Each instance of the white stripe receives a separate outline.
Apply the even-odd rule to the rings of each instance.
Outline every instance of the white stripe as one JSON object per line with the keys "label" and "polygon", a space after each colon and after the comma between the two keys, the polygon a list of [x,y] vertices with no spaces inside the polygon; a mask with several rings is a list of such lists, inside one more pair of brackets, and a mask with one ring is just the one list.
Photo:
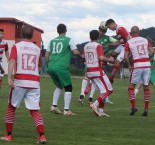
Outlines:
{"label": "white stripe", "polygon": [[22,87],[35,88],[39,88],[40,84],[41,83],[37,81],[27,80],[19,80],[15,79],[14,82],[15,86]]}
{"label": "white stripe", "polygon": [[138,62],[134,63],[134,68],[141,67],[150,67],[150,65],[151,67],[150,62]]}
{"label": "white stripe", "polygon": [[92,72],[87,72],[87,76],[90,77],[94,77],[101,76],[100,71],[94,71]]}

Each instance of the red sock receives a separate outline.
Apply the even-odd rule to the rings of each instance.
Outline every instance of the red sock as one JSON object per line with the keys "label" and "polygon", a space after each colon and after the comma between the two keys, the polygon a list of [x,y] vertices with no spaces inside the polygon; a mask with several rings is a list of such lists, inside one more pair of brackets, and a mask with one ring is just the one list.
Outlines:
{"label": "red sock", "polygon": [[0,89],[2,85],[2,79],[0,79]]}
{"label": "red sock", "polygon": [[38,111],[39,110],[30,110],[30,112],[33,118],[33,120],[36,126],[37,130],[39,134],[44,134],[44,129],[42,116],[41,115]]}
{"label": "red sock", "polygon": [[86,95],[89,93],[91,89],[92,83],[90,83],[86,88],[84,92],[85,96]]}
{"label": "red sock", "polygon": [[128,94],[132,108],[135,108],[135,97],[134,88],[128,88]]}
{"label": "red sock", "polygon": [[120,67],[120,65],[115,65],[112,71],[110,78],[113,79],[115,76]]}
{"label": "red sock", "polygon": [[145,109],[148,110],[149,103],[150,99],[150,93],[149,89],[144,89],[144,97],[145,105]]}
{"label": "red sock", "polygon": [[104,108],[104,104],[106,104],[102,101],[100,102],[99,103],[99,108],[103,108],[102,109]]}
{"label": "red sock", "polygon": [[17,108],[13,107],[10,103],[8,106],[8,110],[7,110],[5,122],[6,122],[6,130],[8,133],[12,133],[13,124],[15,117],[15,109]]}

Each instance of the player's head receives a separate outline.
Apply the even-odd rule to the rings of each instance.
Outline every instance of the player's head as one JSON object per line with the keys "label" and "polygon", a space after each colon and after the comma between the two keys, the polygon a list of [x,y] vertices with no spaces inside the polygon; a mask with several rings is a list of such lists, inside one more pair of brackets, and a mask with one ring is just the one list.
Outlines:
{"label": "player's head", "polygon": [[94,30],[90,31],[90,38],[93,42],[94,39],[95,41],[98,40],[99,36],[99,31],[97,30]]}
{"label": "player's head", "polygon": [[24,26],[22,29],[22,37],[25,39],[32,39],[34,30],[33,29],[32,27],[28,26]]}
{"label": "player's head", "polygon": [[57,27],[57,31],[59,35],[67,32],[67,28],[66,25],[65,25],[61,23],[61,25],[60,23]]}
{"label": "player's head", "polygon": [[131,29],[131,35],[134,36],[139,36],[140,32],[139,27],[137,26],[133,26]]}
{"label": "player's head", "polygon": [[114,20],[113,19],[109,19],[107,20],[105,25],[111,30],[116,30],[117,25],[116,24]]}
{"label": "player's head", "polygon": [[0,40],[2,40],[4,36],[4,29],[0,28]]}
{"label": "player's head", "polygon": [[104,36],[104,35],[107,31],[107,29],[102,29],[99,25],[99,35],[100,37]]}

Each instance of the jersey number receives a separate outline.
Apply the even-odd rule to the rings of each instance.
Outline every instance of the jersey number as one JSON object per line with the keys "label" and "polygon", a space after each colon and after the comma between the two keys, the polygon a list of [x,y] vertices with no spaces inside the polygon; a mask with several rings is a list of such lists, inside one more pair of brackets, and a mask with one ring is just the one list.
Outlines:
{"label": "jersey number", "polygon": [[93,52],[86,52],[86,60],[88,64],[93,64],[94,62],[94,56]]}
{"label": "jersey number", "polygon": [[138,45],[137,48],[139,56],[146,55],[145,49],[143,43],[142,45]]}
{"label": "jersey number", "polygon": [[63,45],[62,42],[57,42],[59,43],[53,42],[53,49],[52,53],[54,54],[57,53],[61,53],[62,49],[63,49]]}
{"label": "jersey number", "polygon": [[36,55],[28,54],[23,54],[22,57],[22,69],[25,70],[30,70],[35,71],[36,67],[36,63],[37,57]]}

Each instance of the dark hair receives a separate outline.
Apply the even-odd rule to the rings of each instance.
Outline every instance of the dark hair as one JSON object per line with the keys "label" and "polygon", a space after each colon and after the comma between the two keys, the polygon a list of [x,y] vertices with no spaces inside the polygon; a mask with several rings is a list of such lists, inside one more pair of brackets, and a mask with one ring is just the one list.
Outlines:
{"label": "dark hair", "polygon": [[116,23],[115,22],[113,19],[109,19],[107,20],[105,25],[107,26],[112,23]]}
{"label": "dark hair", "polygon": [[4,32],[4,29],[0,28],[0,32]]}
{"label": "dark hair", "polygon": [[60,34],[67,32],[67,28],[66,25],[65,25],[61,23],[61,25],[60,23],[57,27],[57,31],[59,35]]}
{"label": "dark hair", "polygon": [[24,26],[22,29],[22,37],[25,39],[32,39],[34,30],[33,29],[32,27],[28,26]]}
{"label": "dark hair", "polygon": [[90,39],[93,40],[97,40],[99,37],[99,31],[97,30],[94,30],[90,31]]}

